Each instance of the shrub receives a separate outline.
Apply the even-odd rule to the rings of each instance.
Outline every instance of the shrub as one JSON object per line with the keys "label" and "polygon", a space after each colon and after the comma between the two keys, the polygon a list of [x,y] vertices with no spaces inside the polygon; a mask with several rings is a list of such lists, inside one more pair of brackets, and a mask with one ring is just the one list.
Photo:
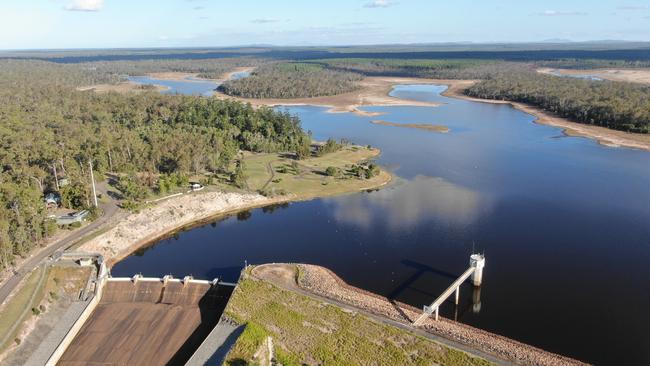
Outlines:
{"label": "shrub", "polygon": [[336,177],[340,175],[340,169],[332,166],[331,166],[325,170],[325,174],[328,176]]}

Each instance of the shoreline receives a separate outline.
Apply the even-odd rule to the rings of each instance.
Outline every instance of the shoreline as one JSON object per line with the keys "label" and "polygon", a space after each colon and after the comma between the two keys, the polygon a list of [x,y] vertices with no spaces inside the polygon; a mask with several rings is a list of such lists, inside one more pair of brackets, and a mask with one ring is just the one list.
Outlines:
{"label": "shoreline", "polygon": [[554,127],[560,128],[566,136],[590,138],[596,140],[599,144],[609,147],[622,147],[650,151],[650,135],[636,134],[609,129],[604,127],[589,125],[571,121],[565,118],[557,116],[533,106],[522,103],[502,100],[495,100],[476,98],[462,94],[462,90],[476,82],[475,80],[440,80],[439,82],[448,86],[448,89],[441,94],[444,96],[459,99],[482,103],[497,104],[507,104],[518,110],[531,115],[535,117],[534,123]]}
{"label": "shoreline", "polygon": [[[219,217],[268,205],[309,200],[329,195],[315,195],[305,196],[289,195],[273,198],[268,198],[258,194],[242,193],[207,192],[200,194],[186,195],[163,202],[155,206],[144,209],[142,213],[130,215],[115,227],[99,236],[80,246],[81,250],[96,251],[103,253],[109,264],[112,265],[130,255],[137,250],[181,230],[196,226]],[[331,97],[278,100],[272,99],[255,99],[255,105],[267,105],[271,102],[281,105],[322,105],[330,107],[328,113],[343,113],[348,112],[361,114],[365,116],[375,116],[381,113],[365,112],[357,108],[363,105],[369,106],[384,105],[415,105],[438,106],[440,103],[425,103],[386,96],[397,85],[432,84],[447,85],[448,89],[443,92],[443,96],[483,103],[500,104],[508,104],[521,111],[530,114],[536,118],[534,122],[538,124],[561,128],[566,135],[593,138],[603,145],[613,147],[629,147],[650,151],[650,136],[636,135],[595,126],[591,126],[569,121],[563,118],[553,116],[534,107],[520,103],[500,100],[488,100],[470,97],[462,94],[462,90],[477,82],[476,80],[423,79],[411,78],[373,77],[364,80],[368,89]],[[198,204],[199,212],[190,212],[188,218],[175,220],[174,215],[178,212],[182,218],[189,212],[182,206],[185,201],[192,201],[192,197],[197,197],[210,194],[215,207],[205,207]],[[140,215],[148,218],[145,212],[158,211],[168,208],[172,214],[160,219],[173,222],[168,225],[153,225],[154,229],[150,230],[152,223],[145,225],[132,217]],[[113,240],[124,242],[121,224],[130,224],[140,226],[139,235],[131,233],[130,244],[111,248],[111,240],[106,238],[112,235]],[[364,188],[363,190],[378,188],[387,185],[392,179],[391,174],[381,170],[389,177],[383,177],[383,182],[377,186]],[[244,203],[229,204],[228,199],[243,199]],[[251,68],[239,68],[224,75],[231,75]],[[224,202],[219,200],[219,195],[226,197]],[[352,99],[359,104],[348,104]],[[333,102],[320,104],[329,100]],[[211,201],[209,196],[205,201]],[[101,240],[107,241],[102,245]]]}
{"label": "shoreline", "polygon": [[348,284],[329,269],[318,265],[294,263],[272,263],[253,266],[250,275],[284,289],[331,302],[344,310],[356,310],[369,317],[374,317],[383,322],[390,323],[413,332],[420,332],[420,335],[438,337],[437,341],[448,346],[463,350],[479,357],[486,355],[496,359],[521,365],[541,365],[548,366],[571,365],[581,366],[587,363],[541,349],[537,347],[456,321],[442,317],[437,322],[429,316],[421,326],[413,326],[411,322],[421,314],[422,310]]}
{"label": "shoreline", "polygon": [[621,82],[625,82],[639,84],[650,84],[650,68],[604,68],[582,69],[550,68],[545,67],[536,70],[536,72],[547,75],[558,76],[554,73],[558,73],[563,76],[585,76],[587,75],[610,81]]}
{"label": "shoreline", "polygon": [[247,66],[237,67],[225,73],[221,74],[219,78],[198,78],[199,73],[177,72],[160,72],[146,73],[145,75],[150,78],[163,80],[174,81],[211,81],[217,83],[221,83],[230,79],[234,76],[232,75],[242,72],[251,72],[257,67]]}
{"label": "shoreline", "polygon": [[401,123],[397,123],[381,120],[371,120],[370,122],[371,124],[403,128],[418,129],[432,132],[443,133],[447,133],[451,130],[447,127],[442,125],[435,125],[426,123],[422,124],[414,123],[407,123],[403,124]]}
{"label": "shoreline", "polygon": [[100,84],[88,86],[80,87],[75,88],[78,91],[93,91],[99,94],[111,92],[124,93],[130,92],[134,92],[138,93],[151,91],[162,92],[170,89],[169,87],[157,84],[149,84],[154,86],[154,89],[142,89],[138,87],[146,84],[137,83],[130,81],[125,81],[114,84]]}
{"label": "shoreline", "polygon": [[[422,325],[414,328],[451,340],[480,351],[513,361],[518,364],[531,365],[587,365],[582,362],[571,358],[553,353],[515,340],[442,317],[438,322],[429,317]],[[422,310],[400,302],[395,301],[348,284],[329,269],[316,265],[298,264],[297,287],[310,293],[340,302],[370,313],[410,326],[413,319],[421,314]]]}
{"label": "shoreline", "polygon": [[318,106],[328,108],[327,113],[353,113],[358,115],[371,117],[383,114],[378,112],[370,112],[362,110],[363,107],[378,106],[411,106],[434,107],[442,105],[436,102],[426,102],[397,98],[389,95],[396,85],[409,84],[431,84],[433,79],[426,79],[391,77],[365,77],[359,84],[359,89],[351,92],[330,96],[285,99],[273,98],[247,98],[231,96],[216,90],[213,96],[220,99],[231,99],[257,106],[267,106],[271,107],[284,106]]}
{"label": "shoreline", "polygon": [[236,214],[245,211],[272,205],[305,201],[339,195],[351,194],[384,187],[393,181],[393,175],[382,168],[380,174],[375,181],[369,181],[367,185],[344,192],[329,192],[317,194],[291,194],[275,197],[266,197],[256,193],[240,193],[220,191],[203,192],[186,194],[165,200],[153,206],[145,208],[139,212],[132,213],[106,232],[91,239],[79,246],[78,250],[82,251],[99,253],[103,255],[109,268],[141,248],[145,248],[178,232],[201,226],[219,218]]}
{"label": "shoreline", "polygon": [[[518,102],[485,99],[470,97],[463,94],[462,90],[479,81],[477,80],[431,79],[404,77],[367,77],[359,83],[360,88],[352,92],[331,96],[286,99],[268,98],[259,99],[235,97],[227,95],[217,90],[213,92],[213,97],[220,99],[231,99],[257,106],[318,106],[328,108],[327,113],[352,113],[366,117],[376,117],[384,114],[380,112],[372,112],[361,110],[367,106],[411,106],[436,107],[442,104],[435,102],[425,102],[396,98],[389,95],[396,85],[409,85],[428,84],[445,85],[449,87],[441,95],[448,97],[482,103],[499,104],[509,104],[514,108],[535,117],[534,123],[560,128],[566,136],[593,138],[601,145],[609,147],[622,147],[650,151],[650,135],[636,134],[614,130],[603,127],[573,122],[565,118],[557,116],[533,106]],[[76,88],[81,91],[90,90],[100,93],[112,91],[120,92],[141,91],[136,89],[138,84],[131,82],[125,82],[114,85],[103,84]],[[186,81],[186,77],[195,77],[197,73],[164,72],[166,73],[148,73],[147,76],[167,80],[175,80]],[[239,67],[223,74],[220,79],[201,79],[216,82],[222,82],[231,78],[233,74],[245,71],[252,71],[256,67]],[[169,88],[156,85],[158,92]]]}

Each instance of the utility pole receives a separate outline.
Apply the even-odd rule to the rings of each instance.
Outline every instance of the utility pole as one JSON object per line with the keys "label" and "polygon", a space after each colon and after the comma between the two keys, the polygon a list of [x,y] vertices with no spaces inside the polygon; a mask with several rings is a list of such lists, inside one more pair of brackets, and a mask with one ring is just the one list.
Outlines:
{"label": "utility pole", "polygon": [[53,162],[52,165],[55,181],[57,191],[61,190],[60,189],[59,185],[57,172],[56,167],[56,162]]}
{"label": "utility pole", "polygon": [[97,196],[96,191],[94,178],[92,161],[90,159],[89,161],[90,173],[92,185],[92,189],[94,206],[97,207],[98,207]]}

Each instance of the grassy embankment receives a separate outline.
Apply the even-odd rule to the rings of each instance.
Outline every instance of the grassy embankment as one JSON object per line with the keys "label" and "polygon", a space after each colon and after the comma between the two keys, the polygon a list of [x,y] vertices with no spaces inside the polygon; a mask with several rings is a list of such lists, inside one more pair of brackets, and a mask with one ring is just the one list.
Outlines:
{"label": "grassy embankment", "polygon": [[[244,160],[244,169],[248,190],[262,192],[267,195],[295,195],[295,199],[306,199],[347,193],[379,187],[390,181],[392,175],[381,169],[379,174],[369,179],[357,177],[351,170],[354,165],[359,164],[374,158],[380,154],[379,149],[348,145],[338,151],[319,156],[296,161],[281,154],[257,154],[247,155]],[[326,169],[332,167],[341,173],[334,176],[327,176]]]}
{"label": "grassy embankment", "polygon": [[247,276],[241,280],[226,309],[226,315],[247,326],[229,354],[225,364],[232,365],[247,365],[268,359],[267,340],[271,336],[275,359],[284,366],[308,364],[345,365],[422,365],[439,364],[451,366],[458,365],[491,365],[487,361],[477,358],[398,328],[379,323],[357,313],[351,312],[295,292],[279,288],[267,282]]}
{"label": "grassy embankment", "polygon": [[4,351],[13,343],[19,344],[21,330],[32,316],[38,316],[62,296],[75,296],[85,285],[89,275],[90,267],[68,267],[54,266],[46,268],[39,267],[31,273],[17,293],[6,302],[0,310],[0,352]]}

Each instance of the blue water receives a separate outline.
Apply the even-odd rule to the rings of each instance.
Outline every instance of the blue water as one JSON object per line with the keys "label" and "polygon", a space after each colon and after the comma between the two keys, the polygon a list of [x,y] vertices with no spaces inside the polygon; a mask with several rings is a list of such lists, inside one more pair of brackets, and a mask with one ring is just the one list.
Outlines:
{"label": "blue water", "polygon": [[162,91],[163,94],[179,94],[192,95],[211,96],[215,90],[220,84],[208,80],[189,77],[184,80],[166,80],[153,78],[146,76],[130,76],[127,80],[140,84],[150,84],[161,85],[167,87],[167,90]]}
{"label": "blue water", "polygon": [[[398,86],[392,94],[401,98],[442,102],[441,107],[368,107],[368,111],[386,113],[379,117],[364,117],[351,114],[330,114],[320,107],[292,107],[287,109],[301,118],[304,128],[313,132],[315,139],[346,138],[358,144],[378,146],[383,151],[377,162],[397,175],[394,184],[382,190],[261,209],[220,220],[176,235],[129,257],[112,268],[114,275],[192,274],[198,277],[236,279],[243,263],[280,262],[305,262],[327,266],[351,284],[419,307],[432,301],[466,268],[471,250],[484,251],[488,260],[480,293],[468,285],[461,290],[461,304],[446,303],[441,315],[552,351],[598,364],[649,364],[650,324],[650,193],[650,153],[629,149],[604,147],[589,139],[564,136],[559,129],[533,124],[533,117],[505,105],[486,104],[446,98],[439,94],[444,86]],[[399,123],[429,123],[449,126],[449,134],[371,124],[373,118]]]}

